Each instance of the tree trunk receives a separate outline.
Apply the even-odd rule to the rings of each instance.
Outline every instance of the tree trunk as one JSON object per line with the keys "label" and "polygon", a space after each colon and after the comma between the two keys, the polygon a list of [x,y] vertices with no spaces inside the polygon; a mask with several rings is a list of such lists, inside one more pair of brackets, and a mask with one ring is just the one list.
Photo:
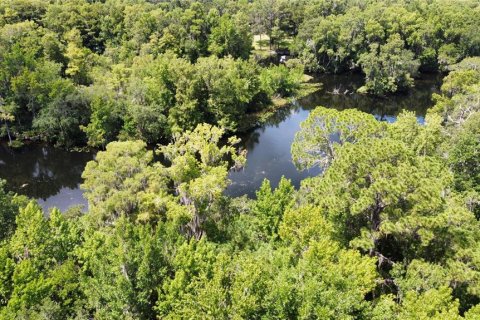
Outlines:
{"label": "tree trunk", "polygon": [[9,144],[11,145],[12,144],[12,140],[8,125],[7,121],[5,120],[6,129],[9,140]]}

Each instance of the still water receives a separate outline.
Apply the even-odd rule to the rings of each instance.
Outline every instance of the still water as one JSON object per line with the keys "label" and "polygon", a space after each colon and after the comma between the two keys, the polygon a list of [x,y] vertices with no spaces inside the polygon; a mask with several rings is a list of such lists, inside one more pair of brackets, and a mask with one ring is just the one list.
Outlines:
{"label": "still water", "polygon": [[[356,94],[356,89],[363,84],[362,75],[353,75],[326,75],[315,79],[323,84],[322,89],[314,94],[295,102],[291,107],[280,110],[263,126],[241,135],[243,146],[248,150],[247,165],[242,171],[230,173],[232,183],[225,193],[234,196],[247,195],[252,197],[264,179],[269,179],[273,186],[277,185],[282,175],[292,180],[294,185],[298,186],[301,180],[309,176],[319,174],[319,169],[298,172],[291,161],[290,146],[301,122],[307,118],[310,111],[318,105],[340,109],[356,108],[372,114],[380,120],[393,121],[402,109],[413,110],[421,123],[427,109],[432,105],[431,94],[437,92],[440,84],[440,76],[434,75],[425,76],[416,82],[415,88],[406,94],[390,96],[386,98],[377,98]],[[73,205],[87,205],[79,185],[82,183],[81,174],[87,162],[93,159],[94,154],[86,152],[68,152],[43,145],[33,144],[14,151],[0,144],[0,179],[7,179],[7,189],[37,199],[44,209],[56,206],[62,211]]]}
{"label": "still water", "polygon": [[226,193],[233,196],[240,196],[244,194],[252,197],[265,178],[271,181],[272,186],[276,186],[281,179],[282,175],[291,180],[297,188],[301,181],[306,177],[320,174],[318,168],[299,172],[292,163],[290,149],[295,134],[300,128],[300,123],[307,118],[311,110],[318,106],[323,106],[341,110],[355,108],[372,114],[379,120],[393,122],[400,111],[405,109],[415,112],[419,122],[423,123],[427,109],[433,105],[431,98],[433,93],[438,92],[441,81],[440,75],[427,75],[415,82],[415,87],[406,94],[397,95],[381,98],[356,94],[356,90],[363,84],[363,76],[357,74],[347,75],[326,75],[316,78],[322,85],[322,89],[315,93],[294,103],[291,108],[286,108],[279,111],[263,126],[241,136],[244,146],[248,150],[247,165],[243,171],[230,173],[231,184]]}
{"label": "still water", "polygon": [[39,204],[46,209],[55,206],[62,210],[66,210],[69,206],[78,204],[85,205],[87,201],[83,198],[82,191],[79,186],[82,181],[81,175],[87,162],[93,159],[93,153],[81,152],[70,152],[45,145],[34,144],[25,146],[18,150],[13,150],[9,148],[4,144],[0,144],[0,179],[7,179],[7,189],[30,197],[38,200]]}

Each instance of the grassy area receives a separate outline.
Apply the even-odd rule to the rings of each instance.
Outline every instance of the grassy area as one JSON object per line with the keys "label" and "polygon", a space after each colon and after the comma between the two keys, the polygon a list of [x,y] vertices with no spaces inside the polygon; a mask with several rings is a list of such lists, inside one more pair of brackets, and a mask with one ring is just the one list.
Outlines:
{"label": "grassy area", "polygon": [[270,50],[270,42],[269,44],[270,38],[266,33],[261,35],[254,35],[253,41],[252,45],[253,49],[252,53],[257,56],[263,59],[276,54],[275,51],[278,48],[288,48],[293,40],[294,39],[290,37],[283,39],[278,43],[276,43]]}
{"label": "grassy area", "polygon": [[253,48],[252,52],[254,56],[263,60],[275,55],[274,51],[270,50],[269,43],[269,39],[268,35],[264,34],[260,35],[254,35],[253,44],[252,43]]}
{"label": "grassy area", "polygon": [[263,35],[254,35],[253,44],[254,51],[255,50],[263,51],[265,50],[270,51],[269,44],[269,36],[265,34],[261,34]]}

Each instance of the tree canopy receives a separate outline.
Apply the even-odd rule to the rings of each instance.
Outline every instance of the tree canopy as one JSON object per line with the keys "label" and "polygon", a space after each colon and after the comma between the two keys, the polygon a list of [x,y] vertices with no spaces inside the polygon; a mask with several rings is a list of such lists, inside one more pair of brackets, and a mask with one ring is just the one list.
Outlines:
{"label": "tree canopy", "polygon": [[210,123],[232,132],[251,127],[248,116],[267,108],[272,98],[296,95],[302,77],[303,68],[293,68],[291,64],[272,66],[277,54],[290,53],[307,72],[363,72],[366,82],[358,91],[381,96],[410,89],[421,72],[449,71],[449,67],[466,57],[480,55],[480,40],[476,32],[480,9],[476,0],[458,1],[437,0],[391,1],[257,0],[253,1],[214,0],[150,1],[101,1],[69,0],[53,3],[30,0],[7,0],[0,3],[0,109],[1,135],[18,144],[23,138],[40,139],[68,148],[86,145],[103,148],[110,141],[139,138],[151,144],[170,139],[175,132],[193,129],[198,123]]}
{"label": "tree canopy", "polygon": [[[87,146],[101,149],[87,165],[82,176],[88,208],[44,211],[35,201],[8,191],[5,182],[0,180],[0,319],[480,319],[480,38],[477,32],[480,12],[478,1],[415,0],[411,1],[281,0],[232,1],[228,0],[166,1],[7,0],[0,2],[0,134],[11,143],[24,137],[40,139],[66,147]],[[322,105],[315,108],[301,125],[291,147],[292,160],[299,170],[321,167],[318,175],[304,179],[298,188],[284,176],[276,186],[265,179],[253,198],[226,196],[230,172],[249,166],[235,134],[250,115],[266,109],[272,98],[296,96],[304,70],[333,72],[356,71],[366,74],[362,93],[384,95],[410,88],[419,72],[438,71],[446,73],[440,92],[433,95],[433,104],[421,124],[413,112],[401,111],[392,124],[376,120],[374,116],[354,109],[340,111]],[[257,55],[252,36],[266,36],[269,50],[290,50],[297,59],[276,65]]]}

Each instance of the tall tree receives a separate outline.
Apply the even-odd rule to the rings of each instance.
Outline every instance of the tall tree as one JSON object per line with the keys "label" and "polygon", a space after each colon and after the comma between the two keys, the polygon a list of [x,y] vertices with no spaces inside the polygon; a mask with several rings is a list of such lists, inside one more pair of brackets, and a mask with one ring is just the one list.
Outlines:
{"label": "tall tree", "polygon": [[[169,178],[173,181],[175,192],[181,204],[187,207],[191,214],[191,220],[185,227],[185,231],[188,236],[199,239],[204,235],[205,229],[204,225],[207,219],[214,219],[214,206],[222,196],[223,191],[229,183],[227,175],[230,167],[239,168],[244,165],[246,160],[243,152],[234,147],[240,141],[235,137],[230,137],[223,146],[219,146],[220,140],[224,134],[224,130],[207,124],[200,124],[192,131],[188,131],[181,135],[174,136],[174,142],[168,145],[159,147],[159,153],[171,162],[171,166],[167,168]],[[233,165],[229,166],[228,157],[232,160]]]}

